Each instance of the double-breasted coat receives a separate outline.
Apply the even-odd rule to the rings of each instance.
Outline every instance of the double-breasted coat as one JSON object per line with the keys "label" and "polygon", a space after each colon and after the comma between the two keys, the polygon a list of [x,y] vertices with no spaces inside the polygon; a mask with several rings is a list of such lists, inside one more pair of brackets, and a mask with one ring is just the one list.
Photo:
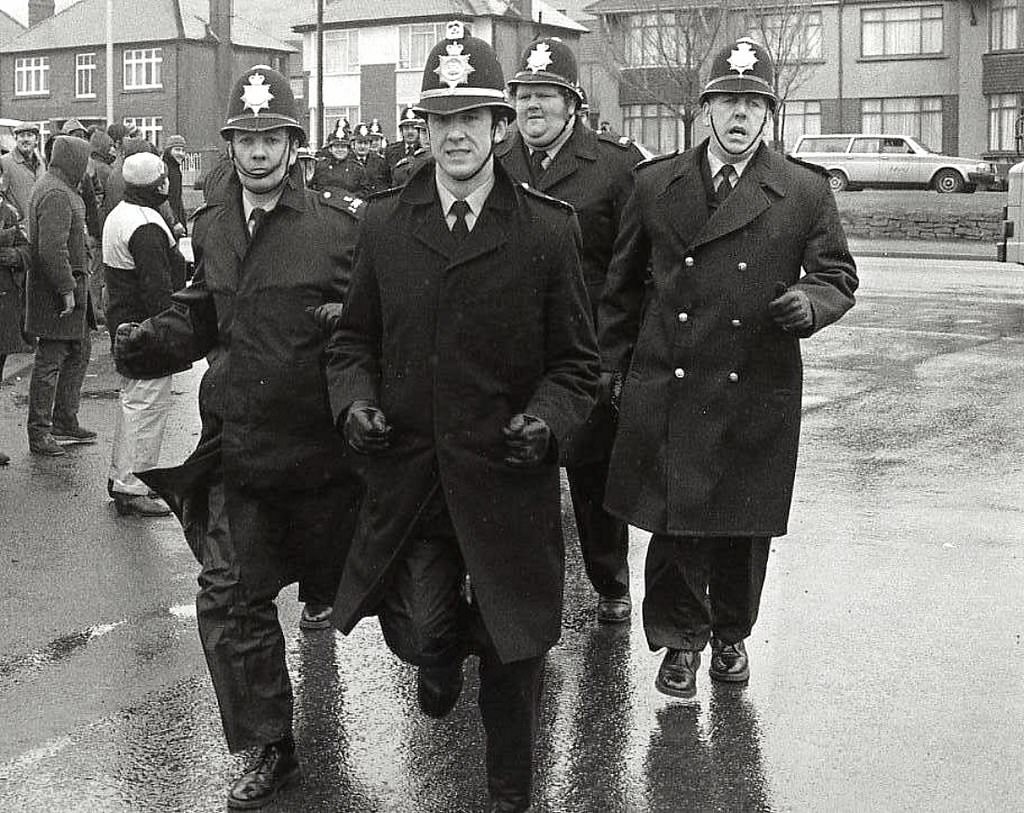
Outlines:
{"label": "double-breasted coat", "polygon": [[[713,211],[709,203],[705,142],[687,152],[645,163],[637,169],[635,190],[626,207],[600,311],[603,368],[625,373],[618,433],[613,451],[606,495],[606,509],[632,524],[657,533],[688,536],[774,536],[786,534],[799,440],[802,384],[801,339],[836,321],[853,305],[858,279],[827,179],[814,169],[778,155],[761,145],[724,204]],[[771,320],[767,304],[788,288],[805,292],[813,309],[813,326],[803,337],[784,331]]]}
{"label": "double-breasted coat", "polygon": [[334,622],[347,633],[361,617],[373,614],[387,573],[435,489],[441,488],[473,587],[473,594],[500,658],[506,662],[539,656],[554,644],[560,635],[564,566],[557,459],[526,469],[509,467],[502,428],[521,411],[545,420],[558,444],[585,419],[593,405],[599,374],[598,355],[578,258],[579,230],[572,208],[517,185],[495,164],[496,182],[471,233],[458,245],[444,222],[432,164],[425,165],[403,186],[371,200],[364,218],[349,301],[328,349],[328,373],[333,411],[339,418],[355,399],[377,403],[392,427],[390,450],[361,459],[367,490],[361,518],[335,603]]}
{"label": "double-breasted coat", "polygon": [[[576,211],[582,234],[581,263],[591,312],[596,324],[598,305],[602,294],[622,211],[633,188],[633,167],[644,158],[630,139],[595,133],[577,122],[572,133],[549,166],[538,179],[531,179],[528,151],[518,130],[498,148],[498,154],[503,166],[515,180],[529,183],[542,192],[571,204]],[[576,464],[606,460],[609,455],[615,431],[615,421],[608,400],[602,400],[595,408],[585,425],[576,432],[563,449],[563,463]]]}

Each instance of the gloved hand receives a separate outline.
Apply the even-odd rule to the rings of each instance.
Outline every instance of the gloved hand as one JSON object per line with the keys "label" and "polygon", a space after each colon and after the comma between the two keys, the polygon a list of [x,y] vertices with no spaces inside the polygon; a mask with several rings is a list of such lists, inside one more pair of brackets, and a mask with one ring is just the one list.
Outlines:
{"label": "gloved hand", "polygon": [[504,460],[508,465],[516,467],[527,467],[534,466],[542,462],[547,454],[551,433],[547,424],[539,418],[522,413],[518,413],[512,417],[502,431],[505,437],[505,442],[508,453]]}
{"label": "gloved hand", "polygon": [[72,314],[75,308],[76,300],[74,291],[72,291],[61,295],[62,301],[62,310],[58,313],[58,318],[62,318]]}
{"label": "gloved hand", "polygon": [[376,454],[389,449],[391,429],[383,413],[369,401],[359,400],[353,402],[348,410],[344,421],[343,432],[345,439],[354,450],[361,454]]}
{"label": "gloved hand", "polygon": [[115,367],[118,372],[127,377],[134,377],[126,365],[133,357],[137,355],[139,350],[137,346],[140,327],[139,322],[120,323],[115,332],[113,347],[113,355]]}
{"label": "gloved hand", "polygon": [[810,300],[806,293],[798,289],[786,289],[780,282],[777,287],[776,296],[769,304],[769,313],[774,322],[783,329],[790,332],[803,332],[813,327],[813,312]]}
{"label": "gloved hand", "polygon": [[331,333],[339,326],[344,307],[343,303],[339,302],[327,302],[316,307],[312,310],[312,314],[320,330],[327,334]]}
{"label": "gloved hand", "polygon": [[20,268],[22,265],[22,258],[20,253],[13,247],[0,247],[0,266],[15,268]]}

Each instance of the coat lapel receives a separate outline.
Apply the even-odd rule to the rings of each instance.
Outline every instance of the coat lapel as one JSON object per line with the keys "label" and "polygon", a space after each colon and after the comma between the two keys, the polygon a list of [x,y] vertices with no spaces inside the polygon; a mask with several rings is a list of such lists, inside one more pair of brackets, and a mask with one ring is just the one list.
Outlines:
{"label": "coat lapel", "polygon": [[668,223],[686,250],[692,246],[708,218],[708,210],[701,176],[699,147],[677,156],[674,160],[673,173],[668,183],[658,196],[658,205],[661,222]]}
{"label": "coat lapel", "polygon": [[473,229],[463,243],[459,245],[453,259],[453,265],[467,263],[496,250],[508,240],[508,230],[511,212],[514,204],[513,192],[509,183],[503,183],[500,178],[496,178],[495,185],[487,199]]}

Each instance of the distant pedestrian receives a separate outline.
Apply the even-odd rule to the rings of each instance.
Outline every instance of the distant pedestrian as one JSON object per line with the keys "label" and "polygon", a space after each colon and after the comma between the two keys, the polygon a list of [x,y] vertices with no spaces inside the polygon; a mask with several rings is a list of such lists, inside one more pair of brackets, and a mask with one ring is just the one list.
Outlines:
{"label": "distant pedestrian", "polygon": [[636,187],[625,209],[598,315],[604,368],[624,379],[618,428],[604,503],[611,514],[653,533],[647,552],[644,627],[651,650],[667,649],[657,676],[656,689],[673,697],[693,697],[702,650],[711,641],[710,678],[722,682],[745,683],[751,670],[744,642],[757,619],[772,537],[786,534],[795,472],[801,413],[802,368],[800,342],[839,319],[852,305],[859,279],[824,171],[772,152],[764,142],[777,104],[772,59],[763,47],[744,37],[716,54],[700,100],[711,137],[689,151],[647,161],[636,170]]}
{"label": "distant pedestrian", "polygon": [[6,178],[8,186],[6,200],[17,209],[27,230],[29,204],[33,187],[46,170],[39,152],[39,127],[31,123],[24,123],[14,128],[16,145],[14,149],[0,157],[0,173]]}
{"label": "distant pedestrian", "polygon": [[26,286],[26,332],[38,338],[29,391],[29,412],[27,426],[30,451],[39,455],[58,456],[66,452],[58,441],[84,443],[96,441],[96,433],[81,426],[78,419],[81,390],[91,353],[90,328],[95,328],[88,292],[88,254],[85,241],[85,207],[78,190],[87,169],[90,149],[87,140],[63,135],[55,138],[50,165],[32,190],[28,217],[32,259]]}
{"label": "distant pedestrian", "polygon": [[[0,174],[0,381],[2,381],[6,358],[9,354],[27,352],[31,350],[23,338],[24,310],[24,293],[26,274],[31,261],[31,250],[22,223],[23,219],[19,211],[6,200],[8,183],[6,176]],[[6,465],[10,458],[0,451],[0,465]]]}
{"label": "distant pedestrian", "polygon": [[187,155],[187,144],[185,138],[178,134],[172,134],[167,138],[163,154],[163,158],[166,168],[169,187],[167,201],[175,218],[178,228],[172,230],[177,238],[187,234],[187,216],[183,200],[183,186],[181,165]]}

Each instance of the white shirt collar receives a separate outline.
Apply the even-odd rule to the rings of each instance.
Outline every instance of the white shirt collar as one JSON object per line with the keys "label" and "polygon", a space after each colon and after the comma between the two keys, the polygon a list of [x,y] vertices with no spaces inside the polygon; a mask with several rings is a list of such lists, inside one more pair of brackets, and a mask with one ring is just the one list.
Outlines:
{"label": "white shirt collar", "polygon": [[[725,163],[721,160],[708,148],[707,155],[711,177],[713,180],[719,171]],[[741,177],[747,166],[753,157],[753,153],[742,161],[731,164],[737,176],[737,180]]]}
{"label": "white shirt collar", "polygon": [[275,194],[268,197],[259,196],[249,192],[243,185],[242,190],[242,194],[243,212],[245,221],[247,224],[253,210],[258,207],[268,212],[274,209],[278,203],[283,191],[283,186],[279,187]]}
{"label": "white shirt collar", "polygon": [[[493,159],[489,159],[490,165],[490,171],[482,170],[488,174],[483,183],[464,199],[468,205],[470,210],[466,217],[467,228],[471,231],[480,214],[484,204],[495,184],[495,178],[493,170]],[[444,215],[449,228],[453,225],[455,217],[451,212],[451,207],[458,198],[439,181],[435,174],[435,181]]]}
{"label": "white shirt collar", "polygon": [[569,119],[567,125],[562,132],[553,143],[544,148],[539,147],[535,148],[527,144],[530,155],[539,150],[543,150],[547,156],[544,164],[545,168],[554,160],[560,150],[572,135],[575,125],[575,117]]}

